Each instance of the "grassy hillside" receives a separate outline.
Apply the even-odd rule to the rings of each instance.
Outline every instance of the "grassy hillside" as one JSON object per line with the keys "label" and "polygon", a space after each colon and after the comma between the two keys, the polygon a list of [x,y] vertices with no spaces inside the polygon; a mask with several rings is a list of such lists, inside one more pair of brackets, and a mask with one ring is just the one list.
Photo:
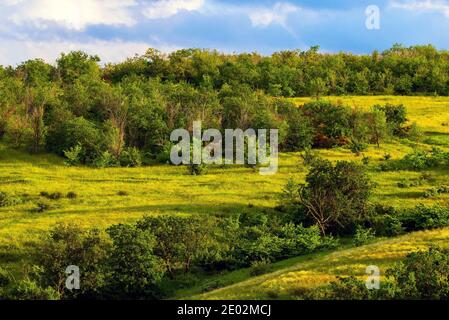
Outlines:
{"label": "grassy hillside", "polygon": [[[24,199],[24,203],[7,207],[0,207],[0,265],[14,271],[18,276],[33,244],[42,232],[49,229],[58,221],[76,222],[86,227],[105,227],[118,222],[133,221],[145,215],[167,214],[186,215],[195,213],[204,214],[225,214],[274,207],[278,201],[278,194],[289,178],[302,181],[307,173],[297,153],[281,154],[279,173],[273,176],[262,176],[252,169],[241,167],[213,168],[205,176],[190,176],[185,168],[161,165],[138,168],[120,168],[98,169],[83,167],[65,167],[61,158],[46,154],[32,155],[0,145],[0,190]],[[415,146],[408,141],[391,140],[385,143],[379,148],[372,145],[364,155],[371,157],[369,173],[378,185],[371,200],[400,207],[409,207],[421,203],[429,204],[448,201],[447,194],[426,200],[422,196],[425,190],[433,186],[428,184],[402,189],[396,184],[403,179],[415,179],[423,173],[408,171],[379,173],[375,169],[386,153],[390,153],[394,159],[412,151]],[[415,97],[330,97],[332,101],[340,100],[344,103],[362,108],[367,108],[378,103],[402,103],[408,108],[410,121],[416,121],[427,134],[420,145],[425,148],[437,145],[446,150],[449,146],[449,127],[441,125],[449,120],[449,98]],[[443,242],[449,234],[446,230],[441,234],[437,232],[411,235],[373,246],[382,250],[390,242],[401,241],[405,243],[394,257],[405,254],[408,242],[410,248],[418,246],[420,241],[432,241],[434,235]],[[63,199],[51,201],[52,209],[41,213],[32,211],[42,199],[40,192],[60,192],[64,194],[74,192],[78,195],[76,199]],[[361,157],[357,157],[347,149],[337,148],[330,150],[320,150],[319,155],[332,160],[350,160],[361,161]],[[333,270],[323,265],[324,274],[316,273],[326,261],[312,260],[309,273],[304,276],[309,279],[322,277],[323,281],[333,276]],[[349,268],[360,259],[357,254],[361,250],[336,252],[341,269]],[[433,185],[445,184],[449,177],[448,172],[432,170],[432,174],[436,180]],[[273,281],[283,287],[289,287],[287,279]],[[294,99],[299,104],[307,99]],[[333,259],[331,255],[321,259]],[[218,297],[216,292],[210,297]]]}
{"label": "grassy hillside", "polygon": [[365,268],[370,265],[375,265],[379,267],[382,275],[387,269],[410,252],[425,249],[431,245],[449,248],[449,229],[431,231],[417,232],[396,238],[384,240],[361,247],[341,250],[321,256],[314,257],[273,273],[253,278],[231,286],[193,297],[198,299],[294,299],[304,289],[321,286],[335,280],[337,276],[346,276],[353,275],[362,279],[366,279]]}

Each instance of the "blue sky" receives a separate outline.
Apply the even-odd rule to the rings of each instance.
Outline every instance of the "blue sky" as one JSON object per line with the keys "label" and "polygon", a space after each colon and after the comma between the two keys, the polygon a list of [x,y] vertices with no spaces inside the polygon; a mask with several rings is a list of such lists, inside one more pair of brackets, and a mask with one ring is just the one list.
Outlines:
{"label": "blue sky", "polygon": [[[256,51],[265,54],[288,49],[305,49],[317,44],[324,52],[350,51],[356,53],[363,53],[389,48],[395,43],[409,45],[430,43],[441,49],[449,49],[449,0],[290,0],[284,1],[256,0],[239,1],[233,0],[0,0],[0,65],[15,65],[25,60],[39,57],[51,62],[62,52],[73,50],[82,50],[99,55],[103,62],[115,62],[134,55],[144,53],[147,47],[153,47],[165,52],[187,47],[212,48],[227,52],[249,52]],[[380,11],[380,29],[368,30],[365,25],[367,18],[365,10],[370,5],[376,5]]]}

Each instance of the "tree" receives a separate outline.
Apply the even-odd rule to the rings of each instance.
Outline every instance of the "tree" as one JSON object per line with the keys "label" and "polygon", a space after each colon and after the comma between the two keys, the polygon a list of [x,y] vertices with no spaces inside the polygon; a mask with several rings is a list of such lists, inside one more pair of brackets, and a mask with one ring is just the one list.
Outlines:
{"label": "tree", "polygon": [[48,104],[51,99],[55,97],[57,89],[53,86],[39,86],[37,87],[29,87],[26,89],[25,104],[30,122],[31,127],[32,131],[32,139],[31,148],[32,152],[37,153],[42,145],[44,144],[47,130],[47,127],[44,121],[44,117],[47,103]]}
{"label": "tree", "polygon": [[[52,286],[63,298],[86,297],[99,297],[104,284],[104,274],[103,263],[107,253],[109,244],[104,238],[99,230],[94,229],[87,231],[74,224],[57,224],[42,240],[39,244],[37,252],[35,256],[35,262],[40,269],[39,280],[43,285],[43,287]],[[82,285],[79,290],[71,291],[67,289],[65,284],[67,277],[65,271],[67,267],[72,265],[79,266],[82,277]]]}
{"label": "tree", "polygon": [[386,121],[390,128],[393,134],[397,135],[401,135],[403,132],[403,125],[408,121],[407,116],[407,112],[406,108],[402,105],[397,105],[387,104],[384,106],[377,105],[373,107],[373,108],[381,111],[385,113]]}
{"label": "tree", "polygon": [[330,147],[336,145],[346,144],[349,136],[351,135],[351,128],[350,124],[351,112],[348,107],[332,104],[331,102],[322,100],[307,103],[302,107],[303,113],[305,116],[309,118],[315,130],[314,144],[318,147]]}
{"label": "tree", "polygon": [[69,84],[74,83],[75,80],[84,75],[85,75],[91,78],[98,78],[100,75],[100,69],[98,63],[100,60],[98,56],[91,56],[84,52],[80,51],[73,51],[65,55],[64,53],[56,60],[57,66],[57,73],[61,79],[65,84]]}
{"label": "tree", "polygon": [[385,114],[384,112],[378,109],[374,108],[371,113],[367,115],[368,120],[368,124],[369,134],[373,143],[380,147],[380,143],[388,134],[387,124]]}
{"label": "tree", "polygon": [[125,145],[126,124],[127,122],[129,102],[123,94],[122,89],[118,87],[105,86],[101,94],[100,100],[103,108],[108,116],[108,122],[110,141],[109,149],[117,160],[120,156]]}
{"label": "tree", "polygon": [[296,108],[291,110],[291,113],[287,115],[287,121],[288,127],[285,144],[285,148],[290,151],[302,151],[312,146],[314,135],[314,131],[311,124],[310,119],[304,116],[301,110]]}
{"label": "tree", "polygon": [[159,256],[163,261],[168,272],[172,277],[176,270],[182,268],[185,272],[189,271],[191,264],[195,259],[200,257],[202,253],[206,251],[210,240],[209,235],[209,227],[210,221],[192,217],[187,218],[168,216],[161,216],[159,217],[147,217],[138,222],[138,228],[152,232],[156,238],[155,254]]}
{"label": "tree", "polygon": [[330,161],[324,160],[314,162],[306,178],[306,184],[300,187],[299,198],[299,203],[305,209],[305,213],[312,218],[314,222],[318,225],[323,235],[330,230],[332,232],[347,232],[355,226],[367,212],[367,203],[372,187],[371,183],[363,168],[352,162],[339,162],[334,166]]}
{"label": "tree", "polygon": [[154,249],[156,245],[156,239],[150,230],[145,230],[132,225],[119,224],[108,228],[107,231],[112,240],[112,247],[107,262],[109,272],[106,277],[107,281],[107,288],[106,292],[114,298],[129,299],[145,299],[158,298],[159,294],[158,285],[164,274],[164,270],[161,266],[161,261],[154,253]]}

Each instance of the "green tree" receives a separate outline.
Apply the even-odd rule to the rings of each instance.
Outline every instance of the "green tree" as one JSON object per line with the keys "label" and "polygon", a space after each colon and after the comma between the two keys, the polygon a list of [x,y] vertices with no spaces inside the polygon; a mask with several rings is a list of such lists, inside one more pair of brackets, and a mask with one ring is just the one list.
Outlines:
{"label": "green tree", "polygon": [[304,208],[305,212],[319,227],[323,235],[329,232],[352,232],[357,224],[367,213],[367,205],[371,190],[373,186],[363,168],[352,162],[339,162],[334,166],[330,161],[324,160],[314,162],[306,178],[306,184],[300,187],[299,200],[300,205]]}
{"label": "green tree", "polygon": [[[42,240],[39,244],[35,256],[35,263],[40,269],[38,273],[39,277],[39,282],[45,287],[49,286],[55,290],[63,298],[90,297],[99,297],[105,284],[104,279],[104,260],[107,255],[109,245],[99,230],[85,230],[78,226],[73,224],[57,224]],[[67,277],[66,268],[72,265],[79,266],[82,284],[79,290],[75,290],[71,291],[67,289],[65,284]]]}
{"label": "green tree", "polygon": [[127,299],[149,299],[160,298],[159,293],[159,283],[165,273],[161,261],[154,253],[154,249],[156,245],[156,239],[150,230],[145,230],[132,225],[119,224],[108,228],[107,231],[112,240],[112,245],[107,262],[109,272],[106,274],[107,288],[106,293],[114,298]]}
{"label": "green tree", "polygon": [[197,259],[206,251],[211,240],[210,238],[209,229],[211,221],[209,220],[192,217],[187,218],[170,216],[161,216],[159,217],[147,217],[138,222],[138,228],[153,233],[156,239],[155,254],[161,258],[169,274],[173,276],[177,269],[182,269],[186,272],[190,270],[192,263]]}
{"label": "green tree", "polygon": [[375,143],[380,148],[380,142],[387,137],[388,133],[388,129],[385,114],[384,112],[378,109],[374,108],[371,113],[367,115],[368,120],[368,125],[369,133],[371,140],[371,142]]}

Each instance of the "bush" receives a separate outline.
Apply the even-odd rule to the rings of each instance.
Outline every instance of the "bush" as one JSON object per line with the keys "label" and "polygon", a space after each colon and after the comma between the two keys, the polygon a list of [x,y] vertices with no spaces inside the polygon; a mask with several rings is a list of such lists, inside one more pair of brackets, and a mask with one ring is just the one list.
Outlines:
{"label": "bush", "polygon": [[62,198],[63,197],[62,193],[58,192],[49,193],[45,191],[41,192],[40,193],[41,196],[51,200],[58,200]]}
{"label": "bush", "polygon": [[106,281],[107,285],[107,290],[113,298],[130,299],[150,299],[159,298],[159,292],[158,285],[164,274],[163,262],[154,254],[154,248],[156,244],[156,239],[150,230],[145,230],[132,225],[127,225],[119,224],[108,228],[107,231],[113,242],[111,251],[108,257],[108,272]]}
{"label": "bush", "polygon": [[11,274],[4,269],[0,267],[0,289],[8,286],[10,283],[12,279]]}
{"label": "bush", "polygon": [[417,142],[419,142],[422,138],[424,135],[423,131],[421,129],[417,124],[416,122],[413,122],[407,133],[407,137],[411,140]]}
{"label": "bush", "polygon": [[405,229],[407,232],[415,231],[431,229],[440,228],[449,226],[449,208],[435,205],[431,207],[420,204],[414,208],[407,210],[401,214],[400,218]]}
{"label": "bush", "polygon": [[387,215],[382,215],[374,217],[371,222],[372,229],[374,230],[377,235],[391,237],[400,235],[404,233],[404,228],[401,219],[398,215],[394,214],[385,214]]}
{"label": "bush", "polygon": [[[107,255],[109,244],[102,235],[101,231],[94,229],[90,230],[86,230],[74,224],[67,224],[59,223],[38,243],[37,252],[33,260],[40,270],[38,277],[39,282],[45,286],[49,286],[56,290],[62,298],[100,298],[104,286],[104,276],[106,272],[104,268],[104,261]],[[69,291],[65,286],[65,281],[67,277],[65,270],[69,265],[74,265],[79,266],[82,277],[80,290]]]}
{"label": "bush", "polygon": [[397,105],[387,104],[384,106],[376,105],[374,108],[381,111],[385,113],[387,123],[392,131],[394,135],[402,135],[404,131],[403,126],[407,121],[407,112],[406,108],[402,105]]}
{"label": "bush", "polygon": [[301,155],[300,155],[303,161],[303,163],[305,166],[309,166],[319,159],[320,159],[318,155],[310,148],[305,148]]}
{"label": "bush", "polygon": [[369,165],[369,164],[371,160],[371,158],[367,156],[363,156],[362,160],[362,164],[366,166]]}
{"label": "bush", "polygon": [[331,299],[340,300],[367,300],[372,298],[372,294],[370,290],[368,290],[364,282],[360,280],[353,276],[347,277],[337,277],[337,281],[331,282],[330,287],[331,285]]}
{"label": "bush", "polygon": [[249,272],[250,276],[259,276],[267,273],[271,271],[270,263],[266,260],[258,260],[260,261],[255,261],[251,263],[251,266]]}
{"label": "bush", "polygon": [[50,287],[42,287],[35,281],[28,279],[24,279],[14,284],[12,288],[6,292],[6,299],[17,300],[59,300],[60,296],[57,291]]}
{"label": "bush", "polygon": [[68,192],[66,196],[68,199],[76,199],[78,196],[76,193],[71,191],[72,192]]}
{"label": "bush", "polygon": [[0,207],[14,206],[15,205],[22,203],[22,201],[20,198],[12,196],[9,195],[4,192],[0,192]]}
{"label": "bush", "polygon": [[95,166],[99,168],[116,167],[120,166],[120,164],[116,157],[113,155],[108,151],[104,151],[95,161]]}
{"label": "bush", "polygon": [[287,151],[301,151],[311,147],[313,142],[314,130],[309,119],[303,115],[301,110],[294,106],[290,111],[287,116],[287,121],[288,125],[287,136],[284,144]]}
{"label": "bush", "polygon": [[130,194],[126,191],[118,191],[117,194],[119,196],[127,196]]}
{"label": "bush", "polygon": [[449,187],[444,185],[441,186],[436,188],[432,188],[425,191],[423,195],[424,198],[431,198],[436,197],[440,195],[449,193]]}
{"label": "bush", "polygon": [[364,245],[368,243],[375,238],[375,233],[372,229],[368,228],[366,229],[360,226],[357,226],[355,234],[353,240],[355,246],[360,246]]}
{"label": "bush", "polygon": [[36,208],[32,211],[40,213],[53,209],[53,207],[50,202],[43,200],[38,202],[37,201]]}
{"label": "bush", "polygon": [[171,153],[172,147],[175,145],[171,142],[168,142],[164,144],[161,151],[157,154],[156,158],[157,162],[164,164],[172,163],[171,162]]}
{"label": "bush", "polygon": [[349,149],[350,149],[352,153],[356,154],[358,157],[361,153],[361,152],[365,151],[368,149],[368,145],[365,143],[360,142],[352,139],[349,145]]}
{"label": "bush", "polygon": [[82,158],[82,146],[79,144],[75,145],[77,146],[72,147],[68,150],[64,150],[63,152],[66,159],[64,162],[65,165],[70,166],[76,166],[80,164],[81,164]]}
{"label": "bush", "polygon": [[191,164],[187,165],[188,171],[190,174],[191,175],[202,175],[207,173],[208,167],[206,164],[202,163],[203,164]]}
{"label": "bush", "polygon": [[47,149],[63,156],[67,152],[71,159],[67,160],[69,165],[77,165],[78,162],[82,164],[93,164],[96,158],[97,160],[108,144],[108,139],[100,129],[92,122],[81,117],[78,117],[64,122],[60,125],[53,128],[49,131],[46,143]]}
{"label": "bush", "polygon": [[417,299],[445,300],[449,299],[449,251],[431,247],[428,251],[412,253],[407,256],[405,260],[386,272],[388,278],[393,280],[393,293],[395,299]]}
{"label": "bush", "polygon": [[121,153],[120,158],[120,165],[126,167],[140,167],[142,164],[142,156],[140,151],[136,148],[127,148]]}

